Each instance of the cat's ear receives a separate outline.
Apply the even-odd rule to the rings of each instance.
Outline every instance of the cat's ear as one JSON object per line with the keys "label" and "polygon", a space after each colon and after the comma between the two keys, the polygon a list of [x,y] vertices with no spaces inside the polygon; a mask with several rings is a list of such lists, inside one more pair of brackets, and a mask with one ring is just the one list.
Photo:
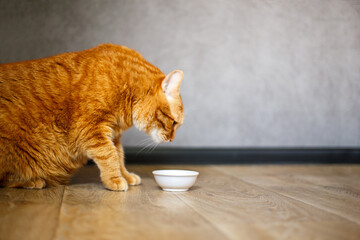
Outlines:
{"label": "cat's ear", "polygon": [[176,71],[173,71],[166,76],[162,83],[162,88],[167,97],[174,97],[178,95],[179,95],[180,84],[181,84],[183,77],[183,71],[179,70],[174,70]]}

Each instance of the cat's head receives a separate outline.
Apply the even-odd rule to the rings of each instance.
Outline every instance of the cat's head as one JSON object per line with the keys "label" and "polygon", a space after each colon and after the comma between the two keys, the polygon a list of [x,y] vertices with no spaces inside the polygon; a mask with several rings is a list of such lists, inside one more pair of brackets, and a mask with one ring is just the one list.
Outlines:
{"label": "cat's head", "polygon": [[183,72],[179,69],[168,74],[162,81],[158,81],[159,86],[156,86],[154,91],[152,91],[141,98],[136,106],[134,110],[133,119],[134,125],[140,130],[145,131],[156,143],[174,141],[176,130],[183,124],[184,118],[182,99],[181,98],[179,89],[183,78]]}

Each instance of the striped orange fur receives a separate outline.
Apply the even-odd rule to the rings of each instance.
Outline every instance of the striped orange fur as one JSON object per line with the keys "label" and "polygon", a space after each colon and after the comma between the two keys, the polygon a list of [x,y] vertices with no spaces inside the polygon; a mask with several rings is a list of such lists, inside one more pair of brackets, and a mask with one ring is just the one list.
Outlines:
{"label": "striped orange fur", "polygon": [[124,164],[124,152],[120,140],[123,132],[134,125],[151,136],[157,142],[173,141],[177,129],[183,122],[183,108],[179,90],[183,75],[181,70],[176,70],[165,76],[160,70],[149,63],[137,52],[126,47],[109,44],[105,44],[83,51],[63,54],[42,59],[0,65],[0,185],[6,187],[40,188],[67,183],[71,175],[90,158],[94,160],[100,170],[102,182],[110,190],[127,190],[129,185],[140,185],[141,177],[127,171]]}

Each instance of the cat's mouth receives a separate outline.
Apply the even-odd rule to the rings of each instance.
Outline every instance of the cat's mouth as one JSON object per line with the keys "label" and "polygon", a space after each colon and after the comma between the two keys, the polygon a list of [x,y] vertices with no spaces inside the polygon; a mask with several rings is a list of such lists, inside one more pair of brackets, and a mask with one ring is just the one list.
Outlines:
{"label": "cat's mouth", "polygon": [[170,141],[166,139],[165,138],[160,132],[158,129],[155,128],[150,131],[150,135],[153,141],[157,143],[166,142]]}

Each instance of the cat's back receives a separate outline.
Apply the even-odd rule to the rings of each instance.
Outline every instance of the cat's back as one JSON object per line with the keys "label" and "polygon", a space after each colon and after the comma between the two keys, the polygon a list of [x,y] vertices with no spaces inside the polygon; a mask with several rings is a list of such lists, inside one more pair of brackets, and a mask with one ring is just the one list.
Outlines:
{"label": "cat's back", "polygon": [[146,72],[150,74],[163,75],[161,71],[150,63],[146,61],[142,55],[136,51],[125,46],[110,44],[101,44],[101,45],[82,51],[65,53],[45,58],[19,62],[0,64],[0,83],[5,92],[4,86],[15,85],[22,88],[27,85],[31,85],[35,87],[42,85],[56,84],[61,85],[71,84],[88,73],[91,70],[98,69],[105,70],[102,67],[106,66],[106,70],[111,65],[119,70],[138,72]]}
{"label": "cat's back", "polygon": [[[148,62],[136,51],[124,46],[111,44],[103,44],[93,48],[77,52],[72,52],[35,60],[4,64],[0,64],[0,114],[9,114],[16,113],[20,115],[27,114],[32,117],[35,116],[53,115],[65,106],[69,106],[71,99],[70,95],[74,96],[78,99],[82,97],[86,99],[90,93],[88,90],[101,92],[108,76],[116,76],[110,84],[123,84],[120,82],[131,81],[133,77],[142,75],[141,79],[151,79],[165,76],[159,69]],[[99,89],[95,88],[98,84]],[[61,112],[61,115],[66,114]]]}
{"label": "cat's back", "polygon": [[123,71],[131,72],[135,72],[149,75],[160,76],[164,77],[164,75],[159,68],[156,67],[145,59],[140,53],[132,49],[125,46],[112,44],[102,44],[94,48],[84,51],[84,55],[90,56],[94,56],[94,59],[97,59],[97,63],[100,64],[102,63],[109,64],[109,63],[118,68],[117,70],[121,69]]}
{"label": "cat's back", "polygon": [[65,77],[65,73],[71,74],[76,68],[74,59],[79,55],[75,53],[65,53],[45,58],[19,62],[9,63],[0,64],[0,83],[2,86],[13,85],[17,85],[19,86],[33,84],[37,85],[44,84],[48,83],[55,80],[60,81]]}
{"label": "cat's back", "polygon": [[22,129],[27,132],[31,132],[40,126],[39,124],[50,126],[49,123],[54,122],[65,127],[67,124],[63,120],[68,113],[68,109],[66,109],[70,87],[72,78],[76,75],[76,61],[73,60],[77,58],[77,53],[67,53],[51,57],[28,61],[4,64],[0,64],[0,127],[3,133],[5,132],[4,128],[10,129],[9,124],[12,126],[11,131]]}

